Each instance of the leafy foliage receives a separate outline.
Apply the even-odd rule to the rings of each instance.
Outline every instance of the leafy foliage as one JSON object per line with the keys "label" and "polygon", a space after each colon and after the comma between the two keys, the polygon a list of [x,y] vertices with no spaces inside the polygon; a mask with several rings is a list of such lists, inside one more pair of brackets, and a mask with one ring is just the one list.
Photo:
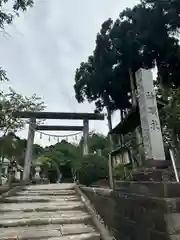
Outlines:
{"label": "leafy foliage", "polygon": [[34,2],[33,0],[15,0],[11,1],[12,3],[8,5],[11,5],[11,10],[7,12],[5,6],[6,8],[7,3],[11,2],[7,0],[1,0],[0,3],[0,28],[2,28],[3,29],[6,24],[11,24],[14,18],[14,17],[19,15],[19,11],[26,11],[28,7],[32,7]]}
{"label": "leafy foliage", "polygon": [[176,88],[178,89],[170,89],[164,90],[162,94],[163,94],[164,98],[168,99],[168,104],[164,106],[160,113],[161,119],[163,126],[165,126],[169,129],[173,129],[175,132],[175,134],[180,134],[180,88]]}
{"label": "leafy foliage", "polygon": [[13,116],[13,112],[20,111],[42,111],[45,107],[44,103],[42,102],[40,98],[35,95],[35,94],[29,97],[27,97],[17,93],[12,89],[7,93],[0,92],[0,97],[0,131],[2,132],[2,136],[9,132],[15,132],[20,129],[24,127],[25,123],[25,120]]}
{"label": "leafy foliage", "polygon": [[[87,176],[87,181],[92,178],[89,176],[92,175],[93,176],[92,181],[95,177],[95,181],[101,179],[104,175],[101,174],[101,170],[98,168],[104,168],[108,167],[107,159],[109,151],[109,147],[110,143],[105,136],[95,133],[91,133],[89,137],[89,145],[90,157],[83,157],[82,152],[82,142],[79,143],[79,145],[76,145],[63,140],[59,143],[44,148],[36,160],[42,163],[43,173],[47,176],[54,182],[59,178],[60,174],[65,175],[71,175],[79,180],[84,182]],[[84,164],[86,165],[87,173],[84,175],[82,175]],[[98,156],[98,149],[102,149],[102,156]],[[95,160],[90,161],[88,166],[88,159],[96,159],[98,162],[95,164],[95,161]],[[70,174],[64,171],[71,171]],[[98,159],[100,159],[100,163],[99,163]],[[97,164],[97,170],[95,166]],[[91,165],[94,164],[94,167]],[[81,180],[80,178],[81,175]]]}
{"label": "leafy foliage", "polygon": [[104,159],[106,158],[95,155],[91,155],[87,156],[84,156],[79,163],[79,168],[78,166],[77,173],[78,179],[81,184],[89,185],[101,179],[107,179],[108,177],[108,166],[107,159]]}
{"label": "leafy foliage", "polygon": [[150,69],[157,65],[158,71],[158,80],[161,85],[166,85],[172,87],[179,87],[180,71],[179,72],[180,59],[180,51],[179,44],[176,33],[179,29],[180,18],[178,13],[179,9],[179,5],[178,1],[145,0],[131,9],[126,9],[120,13],[119,17],[114,23],[110,18],[102,24],[101,29],[96,38],[96,46],[93,54],[89,57],[87,62],[82,62],[79,69],[76,70],[74,87],[76,94],[76,98],[78,102],[82,102],[86,99],[91,102],[95,102],[97,111],[102,111],[104,107],[108,107],[113,110],[118,109],[123,110],[131,108],[133,85],[135,85],[135,72],[141,67]]}
{"label": "leafy foliage", "polygon": [[[32,7],[34,2],[33,0],[10,0],[12,1],[6,0],[0,0],[0,29],[4,30],[5,26],[12,23],[15,17],[18,16],[19,16],[19,12],[22,11],[24,12],[25,11],[29,8],[27,7]],[[5,71],[0,67],[0,82],[3,81],[7,81],[8,79]],[[8,3],[8,7],[9,11],[6,10],[6,8]]]}
{"label": "leafy foliage", "polygon": [[[8,133],[8,134],[0,138],[0,152],[3,153],[3,156],[9,159],[10,159],[13,157],[15,157],[18,163],[22,166],[24,166],[25,151],[26,149],[27,144],[27,140],[26,139],[22,139],[17,136],[13,133]],[[35,158],[44,152],[44,150],[40,145],[36,144],[34,144],[33,149],[34,149],[33,154],[33,158]]]}

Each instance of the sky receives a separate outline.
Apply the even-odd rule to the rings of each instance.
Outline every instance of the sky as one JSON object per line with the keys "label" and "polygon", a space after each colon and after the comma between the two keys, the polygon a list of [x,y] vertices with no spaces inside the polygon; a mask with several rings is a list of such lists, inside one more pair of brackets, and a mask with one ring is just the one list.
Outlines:
{"label": "sky", "polygon": [[[102,23],[110,17],[115,20],[121,11],[127,7],[131,7],[140,1],[136,0],[66,0],[35,0],[34,7],[30,9],[16,18],[13,24],[5,28],[6,33],[0,32],[0,64],[7,72],[10,82],[2,87],[5,89],[10,86],[16,91],[24,95],[29,96],[35,93],[42,98],[47,107],[45,111],[74,112],[94,112],[94,104],[90,104],[86,102],[83,104],[78,104],[76,100],[73,88],[74,82],[75,71],[80,65],[81,61],[86,61],[89,55],[92,54],[95,44],[96,35],[100,29]],[[108,130],[107,124],[107,120],[103,121],[90,121],[90,131],[94,130],[100,133],[107,134]],[[58,120],[47,120],[45,124],[54,125],[82,125],[82,121]],[[38,132],[35,137],[35,142],[42,145],[48,145],[53,144],[58,140],[51,138],[50,141],[46,135],[41,138]],[[119,118],[119,112],[113,115],[113,126],[117,125]],[[28,131],[28,126],[26,129],[17,133],[21,137],[27,137]],[[49,132],[50,134],[59,135],[63,135],[72,134],[69,132]]]}

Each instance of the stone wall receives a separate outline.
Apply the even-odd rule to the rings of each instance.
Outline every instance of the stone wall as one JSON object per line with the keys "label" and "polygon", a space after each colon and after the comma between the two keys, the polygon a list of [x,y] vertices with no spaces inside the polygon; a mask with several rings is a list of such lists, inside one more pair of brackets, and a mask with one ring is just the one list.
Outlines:
{"label": "stone wall", "polygon": [[114,191],[108,189],[96,188],[90,188],[81,186],[81,190],[85,193],[98,213],[102,218],[109,229],[113,234],[117,240],[180,240],[180,184],[176,183],[172,183],[132,182],[117,182]]}

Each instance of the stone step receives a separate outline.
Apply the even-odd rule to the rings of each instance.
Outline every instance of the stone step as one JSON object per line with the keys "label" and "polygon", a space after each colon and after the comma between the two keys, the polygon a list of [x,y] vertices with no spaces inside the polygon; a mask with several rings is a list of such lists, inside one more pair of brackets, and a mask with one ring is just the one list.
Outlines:
{"label": "stone step", "polygon": [[[38,234],[34,237],[28,236],[29,237],[23,236],[25,237],[19,237],[17,238],[13,236],[0,238],[0,240],[17,240],[15,239],[22,240],[33,240],[37,239],[42,240],[100,240],[101,238],[100,239],[100,234],[96,233],[87,233],[75,235],[67,236],[59,236],[59,234],[56,238],[56,236],[52,236],[49,234],[52,234],[52,232],[47,232],[46,236],[44,233],[45,236],[41,236],[40,233],[36,233]],[[47,236],[49,235],[51,236]]]}
{"label": "stone step", "polygon": [[78,218],[80,218],[88,216],[88,214],[84,211],[76,210],[78,211],[65,211],[47,212],[38,212],[34,211],[32,212],[28,212],[18,211],[20,212],[15,211],[3,213],[0,214],[0,219],[12,219],[18,219],[19,217],[23,219],[39,218],[43,219],[44,218],[51,218],[53,215],[53,218],[57,218],[59,217],[66,218],[76,216]]}
{"label": "stone step", "polygon": [[53,196],[35,196],[37,195],[29,196],[25,196],[21,195],[23,196],[16,196],[8,197],[4,199],[0,199],[0,202],[8,203],[25,202],[51,202],[49,201],[59,202],[66,201],[64,202],[71,201],[80,201],[78,196],[59,196],[61,197]]}
{"label": "stone step", "polygon": [[27,186],[20,192],[19,192],[14,196],[8,197],[0,200],[0,240],[12,240],[16,239],[27,240],[40,239],[59,240],[100,240],[100,236],[92,225],[92,220],[90,215],[86,211],[85,206],[78,195],[76,195],[74,184],[50,184],[46,185],[37,185]]}
{"label": "stone step", "polygon": [[[65,236],[59,237],[61,238],[55,237],[49,238],[48,239],[49,240],[100,240],[101,238],[100,239],[100,234],[96,233],[88,233],[86,234],[82,234],[69,236]],[[48,238],[44,238],[45,239],[40,239],[43,240],[44,240]]]}
{"label": "stone step", "polygon": [[76,195],[75,191],[73,190],[23,190],[25,191],[17,192],[16,195],[25,195],[27,196],[32,195],[30,196],[37,195],[42,195],[47,196],[45,195],[50,196],[48,195],[55,196],[61,196],[72,195]]}
{"label": "stone step", "polygon": [[35,217],[27,218],[21,219],[23,218],[17,219],[0,219],[0,227],[9,227],[26,226],[26,225],[33,226],[39,225],[54,224],[72,224],[85,223],[89,222],[91,217],[88,215],[84,215],[80,216],[67,216],[47,217],[41,218]]}
{"label": "stone step", "polygon": [[39,185],[35,185],[27,186],[23,189],[28,190],[48,190],[46,189],[51,190],[74,190],[74,188],[75,184],[67,184],[63,183],[65,184],[53,184]]}
{"label": "stone step", "polygon": [[100,234],[96,233],[86,233],[82,234],[68,236],[64,236],[52,237],[44,236],[46,237],[39,237],[31,238],[31,237],[29,238],[25,237],[21,238],[17,238],[13,237],[3,238],[3,240],[17,240],[15,239],[22,240],[33,240],[37,239],[42,240],[100,240],[101,238],[100,239]]}
{"label": "stone step", "polygon": [[69,224],[61,225],[54,224],[50,225],[46,225],[33,227],[32,226],[26,227],[20,227],[16,228],[12,227],[8,228],[0,228],[0,240],[5,239],[9,240],[10,239],[25,239],[30,240],[28,239],[46,238],[53,237],[70,236],[79,234],[90,233],[95,233],[95,229],[91,226],[83,224]]}
{"label": "stone step", "polygon": [[15,203],[4,203],[0,204],[0,212],[4,212],[21,211],[27,212],[36,211],[55,211],[76,210],[80,209],[79,210],[84,208],[84,204],[81,202],[74,202],[68,201],[68,205],[67,202],[63,203],[56,202],[38,203],[23,203],[19,204]]}

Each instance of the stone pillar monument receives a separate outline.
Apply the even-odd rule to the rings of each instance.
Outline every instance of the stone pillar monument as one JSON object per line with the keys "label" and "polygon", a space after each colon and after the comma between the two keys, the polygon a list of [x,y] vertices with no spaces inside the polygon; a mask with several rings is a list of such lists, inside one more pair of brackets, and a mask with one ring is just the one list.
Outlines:
{"label": "stone pillar monument", "polygon": [[139,69],[136,73],[136,79],[138,94],[138,99],[140,116],[144,147],[146,164],[147,163],[153,166],[163,166],[165,162],[165,153],[164,149],[161,129],[158,111],[155,91],[154,89],[153,78],[151,70]]}
{"label": "stone pillar monument", "polygon": [[88,141],[89,127],[89,120],[88,119],[84,119],[83,124],[84,124],[83,137],[84,140],[83,145],[83,153],[84,157],[86,155],[88,155]]}
{"label": "stone pillar monument", "polygon": [[23,180],[28,180],[30,175],[31,161],[32,161],[33,147],[35,133],[36,121],[35,117],[34,119],[33,117],[31,120],[30,118],[29,128],[27,144],[25,158],[25,162],[23,176]]}

